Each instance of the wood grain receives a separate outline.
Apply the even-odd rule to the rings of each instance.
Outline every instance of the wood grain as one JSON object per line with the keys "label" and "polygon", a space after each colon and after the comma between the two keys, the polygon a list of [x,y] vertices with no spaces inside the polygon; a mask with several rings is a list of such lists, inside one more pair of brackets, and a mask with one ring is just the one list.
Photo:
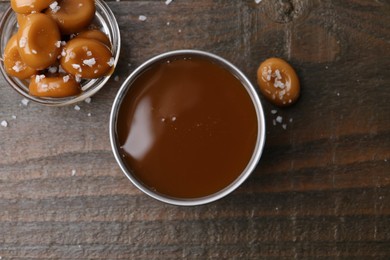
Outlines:
{"label": "wood grain", "polygon": [[[21,97],[0,78],[0,121],[7,120],[8,128],[0,127],[0,259],[325,259],[390,259],[390,2],[382,0],[312,0],[263,0],[259,5],[253,0],[201,0],[195,1],[175,0],[168,6],[161,0],[107,1],[118,21],[122,37],[122,50],[119,65],[111,79],[103,89],[93,97],[90,104],[80,102],[81,111],[75,111],[73,106],[60,108],[44,107],[30,102],[27,107],[20,104]],[[255,83],[257,65],[267,57],[276,56],[286,59],[295,67],[302,83],[302,94],[297,104],[288,109],[277,109],[262,98],[267,124],[266,144],[261,161],[250,178],[237,190],[226,198],[208,205],[187,208],[167,205],[149,198],[134,187],[121,172],[112,155],[108,135],[108,123],[111,106],[120,85],[135,68],[147,59],[162,52],[185,48],[201,49],[220,55],[236,65]],[[273,125],[275,108],[286,126],[285,131],[280,124]],[[0,1],[0,13],[9,7],[9,1]],[[143,14],[148,18],[143,22],[137,18]]]}

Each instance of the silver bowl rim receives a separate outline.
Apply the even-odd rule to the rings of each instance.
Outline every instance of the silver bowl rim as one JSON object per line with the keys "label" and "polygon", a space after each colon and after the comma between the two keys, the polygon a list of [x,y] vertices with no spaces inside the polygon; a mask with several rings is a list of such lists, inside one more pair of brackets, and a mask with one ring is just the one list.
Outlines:
{"label": "silver bowl rim", "polygon": [[[109,134],[112,151],[117,162],[125,176],[140,190],[151,197],[165,203],[180,206],[195,206],[210,203],[220,199],[231,193],[239,187],[251,174],[259,161],[263,151],[265,143],[265,135],[266,129],[264,111],[256,89],[242,72],[238,68],[228,61],[221,57],[205,51],[190,49],[184,49],[180,50],[175,50],[163,53],[153,57],[143,63],[132,72],[123,83],[118,92],[113,103],[110,116],[109,127]],[[258,132],[256,145],[252,157],[243,172],[229,185],[223,189],[213,194],[207,196],[196,198],[178,198],[169,196],[155,192],[139,181],[133,175],[123,162],[119,153],[119,148],[116,141],[116,129],[117,115],[123,99],[135,79],[150,66],[158,61],[173,57],[183,55],[195,56],[200,56],[211,59],[226,68],[241,81],[251,98],[256,111],[258,123]]]}
{"label": "silver bowl rim", "polygon": [[[0,71],[3,76],[8,84],[16,91],[25,98],[31,101],[47,106],[65,106],[74,104],[82,101],[89,97],[93,96],[95,94],[105,85],[112,75],[112,72],[111,74],[98,79],[88,80],[86,85],[88,86],[87,91],[83,91],[80,95],[70,97],[62,98],[41,98],[30,95],[26,92],[19,86],[17,82],[21,82],[21,80],[10,76],[6,73],[3,62],[2,58],[1,56],[0,65]],[[119,59],[121,48],[121,36],[119,26],[117,22],[116,18],[114,14],[105,1],[101,0],[95,0],[95,4],[98,8],[102,10],[102,14],[110,20],[110,23],[105,26],[112,28],[113,35],[109,35],[118,41],[112,42],[112,51],[114,55],[114,68],[117,66]],[[7,20],[11,16],[15,15],[11,7],[9,7],[4,13],[0,21],[0,34],[3,34],[3,29]],[[5,48],[5,46],[1,46],[1,48]],[[96,86],[93,85],[97,82]]]}

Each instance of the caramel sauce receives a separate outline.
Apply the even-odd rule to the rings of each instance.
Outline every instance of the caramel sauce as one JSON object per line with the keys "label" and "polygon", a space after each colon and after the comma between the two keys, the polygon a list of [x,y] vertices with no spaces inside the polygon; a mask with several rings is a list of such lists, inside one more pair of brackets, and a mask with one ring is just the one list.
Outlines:
{"label": "caramel sauce", "polygon": [[233,182],[243,171],[249,162],[255,149],[257,134],[257,118],[255,109],[251,99],[242,83],[226,69],[207,59],[195,56],[181,57],[156,63],[137,77],[125,95],[118,113],[117,128],[117,135],[121,155],[125,163],[139,181],[150,188],[162,194],[178,198],[196,198],[210,195],[221,190]]}

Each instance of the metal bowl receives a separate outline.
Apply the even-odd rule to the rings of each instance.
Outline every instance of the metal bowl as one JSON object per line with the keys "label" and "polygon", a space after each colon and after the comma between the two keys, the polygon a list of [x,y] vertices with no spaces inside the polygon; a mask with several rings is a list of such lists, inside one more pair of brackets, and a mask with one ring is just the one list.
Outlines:
{"label": "metal bowl", "polygon": [[[110,139],[113,152],[117,162],[123,172],[134,185],[146,194],[156,199],[169,204],[185,206],[191,206],[209,203],[224,197],[232,192],[242,184],[250,175],[256,166],[261,156],[265,141],[265,122],[263,110],[259,97],[254,87],[241,71],[228,61],[218,56],[207,52],[195,50],[176,50],[159,55],[147,61],[137,68],[126,80],[121,87],[114,101],[111,112],[109,130],[110,128]],[[126,165],[119,151],[120,147],[117,138],[117,131],[118,113],[122,102],[127,92],[139,75],[150,68],[153,64],[183,56],[192,57],[196,56],[208,59],[226,69],[233,75],[240,80],[243,86],[247,91],[251,99],[257,115],[257,121],[258,127],[257,138],[255,148],[251,158],[243,172],[229,185],[216,193],[203,197],[187,199],[168,196],[157,192],[144,184],[137,179],[134,174]]]}
{"label": "metal bowl", "polygon": [[[0,60],[0,70],[6,80],[16,91],[29,100],[45,105],[52,106],[61,106],[70,105],[82,101],[98,92],[110,78],[110,75],[96,79],[82,81],[82,93],[76,96],[61,98],[46,98],[33,96],[29,94],[29,88],[28,90],[29,82],[26,80],[21,80],[15,77],[8,76],[5,71],[3,59]],[[96,8],[95,17],[92,23],[94,28],[98,28],[108,36],[112,44],[111,50],[115,61],[114,66],[117,64],[119,57],[121,46],[121,41],[119,28],[115,17],[108,5],[102,0],[96,0],[95,2]],[[16,15],[10,7],[4,14],[0,22],[0,54],[3,58],[5,47],[8,41],[18,30]]]}

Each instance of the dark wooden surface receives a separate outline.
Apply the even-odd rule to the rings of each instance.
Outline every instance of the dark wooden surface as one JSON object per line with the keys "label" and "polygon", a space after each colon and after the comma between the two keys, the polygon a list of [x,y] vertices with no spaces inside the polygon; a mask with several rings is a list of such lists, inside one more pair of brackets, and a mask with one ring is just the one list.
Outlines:
{"label": "dark wooden surface", "polygon": [[[390,259],[390,2],[386,0],[291,0],[263,0],[259,5],[253,0],[174,0],[168,7],[162,0],[126,1],[108,1],[119,22],[122,38],[122,50],[120,62],[114,76],[102,90],[92,98],[92,103],[80,103],[81,111],[76,111],[73,107],[51,108],[31,103],[21,106],[22,98],[0,78],[0,121],[7,120],[9,126],[0,128],[0,259],[263,259]],[[108,122],[110,109],[116,93],[128,74],[145,60],[159,53],[180,48],[191,48],[209,51],[224,57],[239,67],[255,83],[257,65],[269,56],[277,56],[288,60],[296,69],[302,84],[302,96],[296,105],[287,109],[277,109],[263,99],[267,125],[266,144],[262,159],[252,176],[237,190],[226,198],[208,205],[187,208],[167,205],[149,198],[136,189],[122,174],[111,153],[108,135]],[[286,125],[285,131],[280,124],[273,125],[272,109],[276,109]],[[9,1],[0,1],[1,13],[9,6]],[[142,22],[137,18],[144,14],[148,19]]]}

